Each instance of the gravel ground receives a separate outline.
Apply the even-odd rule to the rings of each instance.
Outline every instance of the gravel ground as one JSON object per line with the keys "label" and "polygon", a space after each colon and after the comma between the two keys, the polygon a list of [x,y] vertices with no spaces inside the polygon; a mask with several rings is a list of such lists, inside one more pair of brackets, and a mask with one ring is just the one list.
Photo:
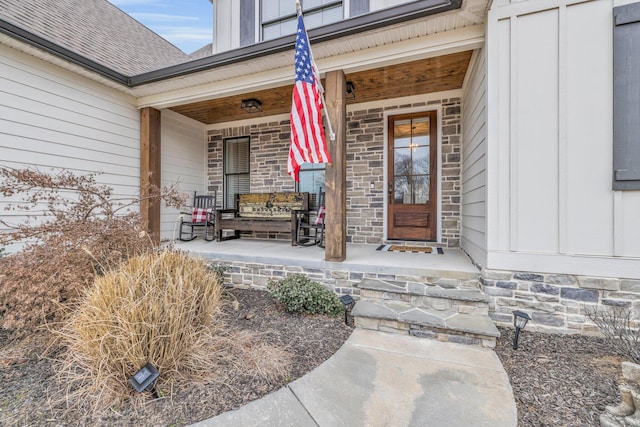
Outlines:
{"label": "gravel ground", "polygon": [[[63,389],[51,379],[53,372],[50,359],[39,357],[46,342],[44,335],[32,337],[19,343],[10,343],[0,330],[0,426],[28,426],[93,425],[180,426],[189,424],[241,406],[248,402],[276,390],[313,369],[333,354],[349,336],[352,330],[344,325],[342,317],[307,316],[286,314],[264,291],[234,289],[229,291],[239,301],[239,311],[228,310],[229,328],[259,332],[269,344],[284,348],[294,356],[288,377],[273,383],[249,377],[237,377],[232,385],[211,384],[177,392],[170,398],[151,400],[142,410],[124,406],[102,416],[68,411],[60,405],[51,405],[52,398],[63,396]],[[524,330],[521,335],[518,350],[512,350],[513,330],[502,328],[496,351],[509,376],[517,404],[519,427],[562,426],[599,426],[598,418],[606,405],[619,403],[617,384],[621,379],[621,360],[602,339],[592,337],[542,334]]]}
{"label": "gravel ground", "polygon": [[609,345],[601,338],[571,335],[554,335],[530,332],[525,329],[520,335],[518,349],[512,350],[514,330],[500,328],[501,337],[496,348],[496,352],[509,376],[516,402],[518,413],[518,427],[559,426],[574,427],[600,426],[599,417],[604,411],[606,405],[617,404],[620,398],[617,385],[621,379],[621,358],[614,353]]}
{"label": "gravel ground", "polygon": [[238,299],[239,311],[234,311],[230,303],[227,309],[229,329],[256,331],[265,342],[284,349],[293,356],[287,377],[273,382],[249,376],[240,376],[233,378],[233,383],[221,384],[209,384],[175,392],[171,398],[151,400],[141,409],[126,406],[115,408],[108,414],[97,415],[68,411],[64,405],[50,403],[64,394],[63,388],[52,379],[53,373],[51,359],[39,357],[46,344],[46,335],[33,337],[18,343],[9,343],[0,330],[0,426],[74,426],[78,425],[97,426],[178,426],[187,425],[239,407],[278,389],[315,368],[337,351],[352,332],[352,328],[344,326],[344,317],[309,316],[286,313],[265,291],[233,289],[228,292]]}

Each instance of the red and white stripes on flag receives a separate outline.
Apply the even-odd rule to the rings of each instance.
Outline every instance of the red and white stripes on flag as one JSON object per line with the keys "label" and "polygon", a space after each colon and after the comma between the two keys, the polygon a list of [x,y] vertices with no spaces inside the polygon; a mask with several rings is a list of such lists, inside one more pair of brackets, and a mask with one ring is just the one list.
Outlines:
{"label": "red and white stripes on flag", "polygon": [[331,161],[322,123],[322,110],[323,106],[322,95],[323,90],[320,81],[318,72],[312,57],[302,15],[300,11],[298,18],[295,52],[295,84],[293,88],[292,107],[290,116],[291,130],[291,144],[288,161],[288,172],[295,180],[299,181],[298,175],[300,167],[303,163],[330,163]]}

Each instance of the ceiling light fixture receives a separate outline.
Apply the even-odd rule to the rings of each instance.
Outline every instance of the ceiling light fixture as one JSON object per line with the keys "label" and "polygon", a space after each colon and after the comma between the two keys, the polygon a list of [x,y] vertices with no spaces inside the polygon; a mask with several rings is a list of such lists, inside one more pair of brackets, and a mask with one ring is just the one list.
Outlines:
{"label": "ceiling light fixture", "polygon": [[347,98],[353,99],[356,97],[355,94],[355,87],[353,83],[354,82],[348,81],[346,83],[346,90]]}
{"label": "ceiling light fixture", "polygon": [[243,100],[242,99],[240,108],[245,111],[245,112],[250,113],[262,112],[262,102],[257,99],[251,98],[252,99]]}

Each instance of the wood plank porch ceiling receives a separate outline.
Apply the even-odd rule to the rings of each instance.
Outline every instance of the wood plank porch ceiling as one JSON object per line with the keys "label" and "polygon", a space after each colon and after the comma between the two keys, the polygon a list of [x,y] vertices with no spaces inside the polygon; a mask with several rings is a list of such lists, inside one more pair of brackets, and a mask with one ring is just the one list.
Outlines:
{"label": "wood plank porch ceiling", "polygon": [[[347,98],[347,104],[360,103],[400,97],[458,89],[462,86],[472,53],[471,51],[457,53],[347,74],[345,79],[354,83],[356,98]],[[212,124],[289,113],[291,105],[292,84],[267,90],[250,92],[240,95],[214,99],[172,107],[171,110],[205,124]],[[255,98],[262,102],[262,113],[247,113],[240,109],[241,100]]]}

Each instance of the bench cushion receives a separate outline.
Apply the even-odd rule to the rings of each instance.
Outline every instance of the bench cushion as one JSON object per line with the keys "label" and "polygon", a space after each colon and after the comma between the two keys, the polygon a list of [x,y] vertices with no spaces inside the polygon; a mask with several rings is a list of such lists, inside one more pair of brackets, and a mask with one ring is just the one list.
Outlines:
{"label": "bench cushion", "polygon": [[259,193],[239,194],[238,207],[238,216],[245,218],[275,218],[291,220],[291,210],[302,210],[306,209],[305,197],[307,193],[295,193]]}

